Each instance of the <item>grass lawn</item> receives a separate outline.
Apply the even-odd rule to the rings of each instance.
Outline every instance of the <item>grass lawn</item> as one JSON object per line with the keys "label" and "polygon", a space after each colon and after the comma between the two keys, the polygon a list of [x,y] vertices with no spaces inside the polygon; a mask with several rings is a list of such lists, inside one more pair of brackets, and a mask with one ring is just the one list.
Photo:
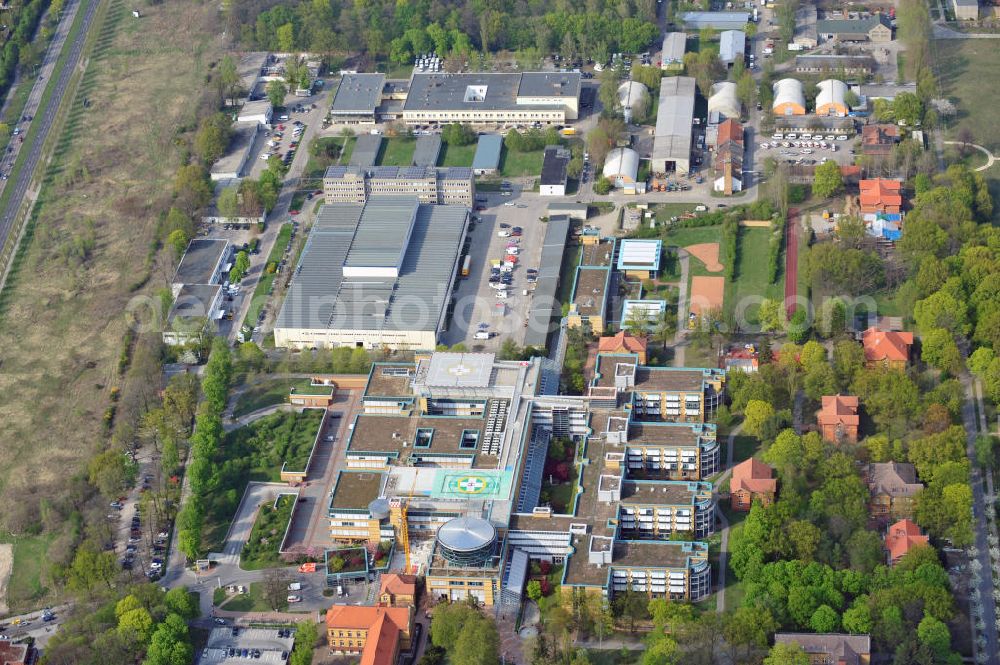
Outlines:
{"label": "grass lawn", "polygon": [[516,152],[509,150],[505,146],[503,149],[500,162],[500,174],[504,177],[539,176],[541,172],[543,157],[543,151],[541,150],[530,152]]}
{"label": "grass lawn", "polygon": [[[346,139],[342,137],[315,137],[309,147],[310,155],[303,173],[303,178],[320,178],[324,175],[326,168],[339,162]],[[319,156],[313,156],[313,145],[319,146]]]}
{"label": "grass lawn", "polygon": [[[265,305],[272,290],[276,274],[275,270],[291,237],[293,228],[292,223],[286,223],[280,229],[266,263],[264,272],[259,279],[244,321],[248,325],[255,325],[261,308]],[[268,268],[272,263],[274,269]]]}
{"label": "grass lawn", "polygon": [[689,344],[685,349],[685,366],[690,367],[716,367],[718,363],[717,350],[713,344],[708,344],[704,346]]}
{"label": "grass lawn", "polygon": [[[665,234],[664,243],[670,246],[685,247],[696,244],[707,243],[720,243],[722,225],[715,226],[671,229]],[[701,260],[691,256],[689,260],[689,277],[698,276],[721,276],[724,272],[709,272]],[[678,262],[676,277],[680,277],[680,267]]]}
{"label": "grass lawn", "polygon": [[279,550],[282,539],[288,526],[296,499],[295,495],[283,495],[278,498],[276,507],[269,504],[261,506],[253,525],[250,536],[241,553],[240,567],[247,570],[255,570],[284,565],[279,557]]}
{"label": "grass lawn", "polygon": [[415,148],[416,140],[412,138],[402,137],[391,137],[385,139],[382,144],[380,154],[376,164],[384,166],[411,166],[412,160]]}
{"label": "grass lawn", "polygon": [[299,392],[308,389],[311,384],[310,379],[264,379],[249,386],[238,396],[234,410],[234,416],[239,417],[266,407],[286,403],[290,389],[294,387]]}
{"label": "grass lawn", "polygon": [[[266,601],[263,596],[263,582],[252,582],[248,588],[248,593],[235,595],[220,608],[228,611],[243,612],[269,612],[275,610]],[[287,603],[282,601],[281,606],[277,608],[277,611],[284,611],[287,607]]]}
{"label": "grass lawn", "polygon": [[885,316],[906,316],[910,308],[900,301],[898,289],[893,291],[882,291],[871,295],[875,300],[878,314]]}
{"label": "grass lawn", "polygon": [[248,483],[252,481],[279,482],[282,463],[287,462],[290,469],[304,469],[323,414],[319,410],[308,409],[301,412],[277,412],[227,433],[213,464],[219,475],[219,486],[205,498],[204,548],[210,551],[220,551],[231,521]]}
{"label": "grass lawn", "polygon": [[[958,114],[947,123],[947,140],[958,140],[959,132],[964,128],[970,129],[975,141],[995,153],[1000,151],[1000,125],[994,121],[993,111],[1000,105],[1000,87],[993,85],[983,85],[984,81],[1000,81],[1000,62],[996,57],[995,47],[990,40],[966,40],[933,40],[932,47],[935,51],[934,63],[942,95],[957,100]],[[1000,166],[995,166],[983,172],[994,198],[1000,197]],[[1000,205],[994,208],[994,219],[1000,219]]]}
{"label": "grass lawn", "polygon": [[684,228],[677,228],[668,230],[664,237],[665,244],[681,247],[697,244],[715,242],[720,242],[722,229],[721,225],[713,225],[715,226]]}
{"label": "grass lawn", "polygon": [[731,523],[729,534],[729,555],[727,559],[726,585],[725,608],[726,611],[734,610],[742,605],[745,594],[745,590],[742,583],[736,576],[731,566],[734,539],[738,538],[744,526],[742,520],[738,523]]}
{"label": "grass lawn", "polygon": [[[124,3],[111,4],[106,18],[99,12],[90,33],[97,39],[94,52],[82,58],[87,67],[76,95],[64,100],[69,113],[62,131],[52,136],[57,149],[43,181],[32,227],[26,231],[19,255],[3,292],[0,340],[6,350],[0,375],[0,484],[13,500],[22,501],[33,511],[41,498],[59,504],[75,486],[65,479],[82,471],[97,442],[109,439],[102,419],[112,387],[121,386],[124,392],[147,386],[124,384],[117,369],[127,322],[122,315],[131,299],[152,295],[175,264],[154,250],[155,220],[173,204],[172,184],[186,139],[179,128],[193,127],[193,101],[204,88],[210,65],[221,61],[225,47],[218,33],[218,8],[189,0],[151,6],[141,22],[129,18]],[[40,542],[31,554],[17,553],[16,547],[10,594],[15,601],[45,592],[39,573],[49,560]],[[67,260],[69,249],[86,240],[83,220],[93,224],[91,248],[82,258]],[[72,528],[68,525],[56,530],[60,535]]]}
{"label": "grass lawn", "polygon": [[757,450],[759,442],[756,438],[748,435],[737,435],[734,439],[733,461],[734,465],[739,463],[751,457]]}
{"label": "grass lawn", "polygon": [[37,606],[39,600],[47,596],[50,590],[41,583],[42,572],[48,561],[47,552],[56,535],[28,536],[15,537],[8,534],[1,534],[0,543],[13,544],[13,554],[12,573],[8,581],[7,602],[12,611],[28,610]]}
{"label": "grass lawn", "polygon": [[669,220],[671,217],[693,212],[696,207],[701,204],[695,203],[661,203],[651,207],[659,224]]}
{"label": "grass lawn", "polygon": [[438,166],[449,167],[471,167],[476,150],[476,143],[463,146],[454,145],[446,143],[442,143],[442,149],[438,161]]}
{"label": "grass lawn", "polygon": [[[777,284],[770,284],[768,280],[768,266],[769,242],[771,230],[767,228],[740,228],[736,269],[734,280],[726,285],[724,304],[727,310],[740,312],[739,304],[745,299],[762,297],[771,298],[783,298],[784,288],[783,277],[780,273]],[[750,323],[756,323],[757,304],[743,308],[745,318]]]}
{"label": "grass lawn", "polygon": [[579,263],[582,250],[582,245],[577,244],[573,246],[568,247],[563,256],[563,260],[560,275],[560,281],[557,296],[560,303],[564,303],[569,302],[572,291],[575,271]]}
{"label": "grass lawn", "polygon": [[345,142],[342,148],[341,154],[338,163],[341,165],[345,165],[349,164],[356,142],[356,137],[346,137],[344,140]]}

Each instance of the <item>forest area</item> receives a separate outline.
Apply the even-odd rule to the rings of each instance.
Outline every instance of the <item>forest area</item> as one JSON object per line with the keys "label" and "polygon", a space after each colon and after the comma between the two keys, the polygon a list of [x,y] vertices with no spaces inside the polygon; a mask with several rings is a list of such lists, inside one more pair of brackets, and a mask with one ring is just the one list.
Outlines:
{"label": "forest area", "polygon": [[359,52],[371,59],[387,58],[404,65],[416,54],[434,51],[453,67],[462,67],[475,52],[515,51],[537,59],[556,51],[569,58],[586,57],[604,61],[615,51],[636,52],[646,48],[659,34],[656,22],[656,0],[587,0],[581,4],[559,0],[554,3],[474,0],[470,3],[453,0],[379,0],[338,4],[321,1],[273,4],[260,0],[235,0],[228,5],[228,27],[244,48],[287,52],[297,50],[318,53]]}

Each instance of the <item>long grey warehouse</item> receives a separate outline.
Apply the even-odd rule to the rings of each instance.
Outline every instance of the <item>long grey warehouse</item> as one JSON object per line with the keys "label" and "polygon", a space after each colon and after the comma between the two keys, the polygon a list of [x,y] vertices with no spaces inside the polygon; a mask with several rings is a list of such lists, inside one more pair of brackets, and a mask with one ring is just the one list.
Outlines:
{"label": "long grey warehouse", "polygon": [[654,172],[662,172],[675,171],[681,175],[690,172],[690,162],[695,95],[695,79],[690,77],[667,77],[662,79],[653,148],[651,158],[651,167]]}
{"label": "long grey warehouse", "polygon": [[433,350],[445,321],[468,225],[469,211],[463,206],[422,204],[414,197],[372,197],[365,203],[337,203],[324,205],[319,212],[274,329],[276,346],[297,348],[350,347]]}

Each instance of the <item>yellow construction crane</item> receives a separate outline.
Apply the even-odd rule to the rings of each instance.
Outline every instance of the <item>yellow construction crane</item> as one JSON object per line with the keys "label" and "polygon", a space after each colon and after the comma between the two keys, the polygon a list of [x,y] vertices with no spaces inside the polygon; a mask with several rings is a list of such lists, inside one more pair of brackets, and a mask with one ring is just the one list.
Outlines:
{"label": "yellow construction crane", "polygon": [[409,544],[408,523],[407,517],[409,501],[412,499],[417,477],[416,469],[414,469],[413,478],[410,488],[405,498],[400,501],[400,541],[404,551],[405,563],[404,574],[411,574],[411,557]]}

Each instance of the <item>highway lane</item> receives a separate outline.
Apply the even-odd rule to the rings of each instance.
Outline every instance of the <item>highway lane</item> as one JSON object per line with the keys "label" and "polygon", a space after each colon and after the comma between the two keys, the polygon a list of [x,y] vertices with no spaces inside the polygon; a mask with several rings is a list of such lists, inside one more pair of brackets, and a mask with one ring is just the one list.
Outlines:
{"label": "highway lane", "polygon": [[[0,249],[6,245],[17,215],[28,192],[34,172],[42,156],[42,148],[48,136],[60,107],[73,73],[79,64],[87,34],[91,28],[100,0],[73,0],[66,9],[58,27],[57,32],[44,57],[39,78],[35,81],[23,114],[33,117],[30,123],[21,123],[22,131],[27,132],[31,126],[36,128],[36,133],[30,143],[20,144],[20,153],[16,156],[22,167],[15,180],[5,182],[5,188],[13,187],[5,203],[0,204]],[[47,103],[41,108],[43,94],[61,53],[65,48],[69,49],[64,66],[53,83],[52,93]],[[81,28],[71,42],[67,44],[69,33],[78,11],[82,6],[83,12]],[[12,163],[9,157],[4,163]]]}

